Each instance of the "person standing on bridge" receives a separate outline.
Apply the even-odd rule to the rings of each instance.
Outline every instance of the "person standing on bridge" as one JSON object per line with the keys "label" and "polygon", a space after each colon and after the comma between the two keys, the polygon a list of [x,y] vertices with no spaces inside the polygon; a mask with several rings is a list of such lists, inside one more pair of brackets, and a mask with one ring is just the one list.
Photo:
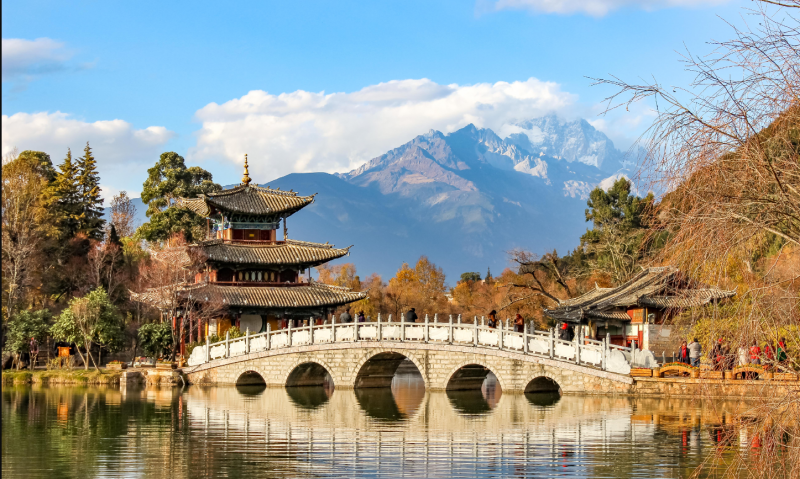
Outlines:
{"label": "person standing on bridge", "polygon": [[339,319],[341,323],[349,323],[353,321],[353,319],[351,315],[350,314],[350,309],[348,306],[343,313],[342,312]]}
{"label": "person standing on bridge", "polygon": [[678,358],[678,362],[685,363],[683,364],[688,364],[690,363],[689,358],[689,353],[686,341],[683,341],[680,346]]}
{"label": "person standing on bridge", "polygon": [[691,366],[696,367],[700,367],[700,359],[702,352],[702,347],[695,337],[692,342],[688,345],[689,355]]}
{"label": "person standing on bridge", "polygon": [[492,310],[489,314],[488,316],[488,320],[487,325],[489,328],[497,328],[496,310]]}
{"label": "person standing on bridge", "polygon": [[415,308],[412,307],[406,314],[407,317],[405,318],[407,322],[416,322],[418,318],[417,314],[415,312]]}
{"label": "person standing on bridge", "polygon": [[521,333],[524,332],[524,320],[521,314],[517,313],[515,317],[514,324],[514,328],[515,332]]}

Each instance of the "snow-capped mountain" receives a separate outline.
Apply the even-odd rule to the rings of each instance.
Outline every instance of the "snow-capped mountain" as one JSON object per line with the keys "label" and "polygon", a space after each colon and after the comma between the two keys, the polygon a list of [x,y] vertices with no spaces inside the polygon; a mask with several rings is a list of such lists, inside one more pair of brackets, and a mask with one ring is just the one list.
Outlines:
{"label": "snow-capped mountain", "polygon": [[631,166],[624,159],[624,155],[614,147],[613,142],[604,134],[596,129],[585,120],[566,121],[554,115],[548,115],[543,117],[520,122],[507,129],[512,132],[507,140],[534,154],[542,154],[570,162],[577,162],[596,167],[608,173],[614,173],[623,168]]}

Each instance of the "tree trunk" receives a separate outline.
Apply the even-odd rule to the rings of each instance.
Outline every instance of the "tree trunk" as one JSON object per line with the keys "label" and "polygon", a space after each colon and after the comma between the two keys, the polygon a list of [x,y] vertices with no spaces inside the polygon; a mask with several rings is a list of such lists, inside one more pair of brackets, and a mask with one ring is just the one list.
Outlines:
{"label": "tree trunk", "polygon": [[86,359],[80,351],[80,349],[76,344],[76,350],[81,358],[83,363],[84,363],[85,369],[89,370],[88,369],[88,363]]}

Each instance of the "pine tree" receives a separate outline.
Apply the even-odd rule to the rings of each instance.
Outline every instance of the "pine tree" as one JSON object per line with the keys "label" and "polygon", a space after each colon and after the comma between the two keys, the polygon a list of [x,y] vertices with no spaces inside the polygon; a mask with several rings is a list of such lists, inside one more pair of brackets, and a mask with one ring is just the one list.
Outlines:
{"label": "pine tree", "polygon": [[54,218],[53,222],[58,231],[57,237],[62,240],[74,237],[79,230],[81,211],[78,184],[78,172],[75,164],[72,159],[71,150],[68,149],[67,156],[59,166],[59,170],[47,191],[46,203]]}
{"label": "pine tree", "polygon": [[488,283],[489,283],[494,280],[493,279],[490,269],[491,268],[487,268],[487,273],[485,278],[485,282]]}
{"label": "pine tree", "polygon": [[78,187],[81,210],[79,232],[85,233],[87,237],[95,239],[102,239],[103,235],[103,227],[106,222],[102,219],[103,211],[102,205],[103,201],[100,195],[99,176],[96,161],[92,152],[88,141],[84,150],[84,156],[78,160]]}

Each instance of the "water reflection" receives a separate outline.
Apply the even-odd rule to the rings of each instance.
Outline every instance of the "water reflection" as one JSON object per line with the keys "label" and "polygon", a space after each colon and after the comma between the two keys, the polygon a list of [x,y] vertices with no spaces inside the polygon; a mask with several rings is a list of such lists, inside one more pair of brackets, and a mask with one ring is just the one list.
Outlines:
{"label": "water reflection", "polygon": [[551,407],[557,403],[561,398],[561,394],[557,392],[541,392],[537,393],[526,393],[525,396],[530,404],[539,407]]}
{"label": "water reflection", "polygon": [[400,411],[395,400],[393,392],[390,388],[371,388],[369,389],[356,389],[355,394],[356,400],[363,411],[369,416],[375,419],[390,421],[398,421],[408,417]]}
{"label": "water reflection", "polygon": [[733,447],[756,448],[758,436],[734,426],[733,418],[749,407],[746,403],[717,401],[713,405],[684,399],[650,399],[615,397],[505,394],[500,401],[497,386],[487,387],[464,406],[450,394],[425,391],[417,379],[402,376],[394,379],[391,389],[339,390],[333,392],[322,388],[266,389],[254,392],[231,387],[189,387],[185,389],[134,389],[5,387],[2,392],[2,473],[11,477],[241,477],[258,475],[272,477],[433,477],[687,477],[708,453]]}
{"label": "water reflection", "polygon": [[250,385],[235,385],[237,391],[246,396],[253,396],[258,395],[262,393],[266,390],[266,384],[254,384]]}
{"label": "water reflection", "polygon": [[478,415],[487,413],[492,409],[486,399],[482,390],[458,390],[454,391],[448,390],[446,394],[451,406],[461,413],[468,415]]}
{"label": "water reflection", "polygon": [[286,393],[292,402],[299,407],[305,409],[315,409],[325,404],[329,399],[333,392],[333,388],[329,386],[310,386],[308,387],[294,387],[286,388]]}

